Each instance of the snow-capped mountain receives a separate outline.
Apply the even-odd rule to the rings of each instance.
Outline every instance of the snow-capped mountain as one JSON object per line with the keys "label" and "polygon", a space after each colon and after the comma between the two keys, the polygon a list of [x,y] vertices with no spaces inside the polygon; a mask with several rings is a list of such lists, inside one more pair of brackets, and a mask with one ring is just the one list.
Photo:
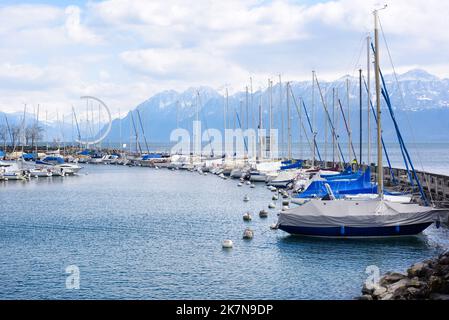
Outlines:
{"label": "snow-capped mountain", "polygon": [[[171,131],[177,127],[192,131],[192,122],[197,117],[202,121],[203,129],[210,128],[223,129],[226,101],[223,90],[218,91],[206,86],[195,88],[190,88],[182,92],[167,90],[154,95],[134,108],[123,119],[115,119],[112,124],[112,129],[106,140],[112,143],[134,143],[136,130],[143,145],[143,131],[148,142],[169,142]],[[449,131],[449,79],[441,79],[423,70],[415,69],[399,75],[385,75],[385,79],[397,120],[406,141],[448,141]],[[263,115],[263,127],[267,129],[269,121],[269,106],[271,100],[273,107],[273,126],[280,130],[283,122],[285,140],[287,127],[287,105],[286,86],[284,81],[281,86],[277,83],[273,85],[271,99],[269,88],[246,95],[245,91],[229,94],[226,122],[227,128],[240,127],[256,128],[258,124],[259,104]],[[340,107],[339,101],[351,128],[353,137],[359,137],[359,79],[355,77],[345,76],[333,82],[320,82],[320,86],[330,117],[335,119],[341,141],[348,139]],[[289,96],[293,140],[298,140],[299,132],[303,132],[299,119],[300,111],[305,129],[310,135],[301,101],[305,103],[310,119],[315,123],[318,133],[317,140],[324,141],[326,118],[320,93],[316,84],[312,87],[311,81],[291,81],[293,96]],[[62,129],[60,124],[44,123],[50,142],[64,130],[66,138],[73,136],[74,129],[68,124]],[[388,110],[384,104],[383,119],[383,134],[386,141],[397,141]],[[362,91],[362,102],[363,130],[366,131],[367,103],[367,96],[364,85]],[[22,113],[8,115],[11,122],[20,121]],[[0,126],[5,117],[0,114]],[[348,108],[348,95],[350,116],[346,115]],[[374,97],[374,79],[371,85]],[[314,96],[312,105],[312,91]]]}

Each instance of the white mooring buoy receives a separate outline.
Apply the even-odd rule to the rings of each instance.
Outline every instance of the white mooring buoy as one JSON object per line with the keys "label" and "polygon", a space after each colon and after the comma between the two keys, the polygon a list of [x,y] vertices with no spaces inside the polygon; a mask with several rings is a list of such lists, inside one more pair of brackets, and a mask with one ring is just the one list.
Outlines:
{"label": "white mooring buoy", "polygon": [[279,228],[278,227],[277,224],[271,224],[270,227],[271,230],[275,230]]}
{"label": "white mooring buoy", "polygon": [[250,188],[255,188],[255,184],[250,184]]}
{"label": "white mooring buoy", "polygon": [[223,248],[228,249],[233,248],[233,244],[232,240],[227,239],[223,241],[222,246]]}
{"label": "white mooring buoy", "polygon": [[254,231],[249,228],[246,228],[244,231],[243,235],[243,239],[245,239],[249,240],[253,238],[254,236]]}
{"label": "white mooring buoy", "polygon": [[249,200],[249,199],[248,195],[245,195],[245,197],[243,199],[244,202],[248,202]]}
{"label": "white mooring buoy", "polygon": [[277,195],[273,195],[272,200],[274,201],[278,200],[278,196]]}
{"label": "white mooring buoy", "polygon": [[242,182],[238,183],[238,185],[236,186],[241,187],[244,185],[241,183]]}
{"label": "white mooring buoy", "polygon": [[268,207],[269,209],[273,209],[277,207],[276,206],[272,201],[271,203],[269,203]]}
{"label": "white mooring buoy", "polygon": [[243,220],[246,221],[251,221],[252,219],[252,217],[250,213],[248,212],[243,215]]}
{"label": "white mooring buoy", "polygon": [[246,185],[251,185],[251,182],[250,181],[246,181]]}

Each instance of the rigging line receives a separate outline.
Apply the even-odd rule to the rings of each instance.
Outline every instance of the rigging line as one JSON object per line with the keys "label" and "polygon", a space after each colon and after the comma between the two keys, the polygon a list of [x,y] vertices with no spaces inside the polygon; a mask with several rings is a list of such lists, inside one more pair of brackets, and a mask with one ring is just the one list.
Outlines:
{"label": "rigging line", "polygon": [[[391,66],[392,66],[394,78],[397,86],[402,106],[405,109],[404,95],[400,86],[396,71],[388,44],[383,28],[380,17],[378,18],[381,31],[385,46],[386,46],[387,52]],[[419,149],[416,146],[416,139],[409,118],[407,114],[404,114],[412,137],[413,143],[415,146],[414,150],[416,152],[419,164],[421,167],[422,172],[425,172],[424,167]],[[426,174],[423,174],[427,186],[430,190],[430,185]],[[433,198],[429,189],[429,192],[432,204],[433,202]]]}
{"label": "rigging line", "polygon": [[[315,132],[313,130],[309,115],[308,114],[307,109],[304,102],[304,99],[301,99],[302,104],[305,111],[306,116],[309,126],[310,130],[313,136],[314,134],[315,136]],[[322,159],[319,151],[317,142],[316,141],[316,137],[314,140],[315,149],[316,149],[319,160],[322,161]]]}
{"label": "rigging line", "polygon": [[201,103],[201,98],[199,92],[197,92],[198,94],[198,102],[199,106],[198,107],[200,111],[202,117],[205,123],[206,131],[207,134],[209,139],[209,143],[211,147],[211,149],[212,157],[215,153],[213,147],[212,141],[209,130],[207,123],[207,120],[204,114],[203,108],[201,108],[202,104]]}
{"label": "rigging line", "polygon": [[[350,145],[353,153],[355,157],[356,162],[357,160],[355,150],[353,145],[352,140],[349,140],[349,128],[347,122],[342,105],[340,99],[338,99],[338,104],[340,108],[343,118],[348,135],[348,142]],[[350,158],[349,161],[352,161]]]}
{"label": "rigging line", "polygon": [[139,121],[143,136],[145,145],[147,150],[147,153],[150,154],[149,148],[146,137],[143,124],[141,118],[140,114],[139,109],[136,109],[138,116]]}
{"label": "rigging line", "polygon": [[[335,132],[335,128],[334,127],[329,113],[323,96],[320,85],[318,81],[318,79],[315,75],[315,78],[322,103],[328,119],[329,124],[331,128],[333,136],[334,136],[337,143],[337,145],[344,163],[345,163],[344,158],[343,152],[342,152],[339,141],[338,142],[338,137]],[[354,152],[354,156],[356,156],[355,154]]]}
{"label": "rigging line", "polygon": [[[299,117],[299,120],[304,133],[305,137],[310,148],[310,151],[313,152],[313,147],[307,134],[307,131],[302,120],[302,117]],[[300,115],[300,109],[298,105],[295,97],[292,91],[291,92],[291,93],[296,109],[298,115]]]}
{"label": "rigging line", "polygon": [[[240,118],[238,113],[235,109],[234,107],[234,111],[236,115],[240,129],[243,131],[242,126],[242,122],[241,124]],[[245,149],[248,154],[248,149],[246,139],[245,141],[245,137],[243,137]]]}
{"label": "rigging line", "polygon": [[[392,177],[393,183],[396,184],[396,179],[393,171],[392,168],[388,153],[382,136],[381,139],[381,140],[383,148],[388,165],[389,165],[390,173]],[[371,108],[372,114],[373,114],[376,125],[377,125],[377,117],[376,112],[373,105],[371,98],[370,97],[369,101]],[[364,77],[362,76],[365,88],[368,93],[368,89],[366,81]]]}
{"label": "rigging line", "polygon": [[[359,47],[360,49],[360,55],[364,47],[365,40],[365,36],[363,34],[360,38],[359,42],[356,48]],[[353,63],[355,59],[356,55],[355,53],[354,54],[351,58],[350,62],[348,64],[345,68],[345,70],[350,70],[354,64]],[[348,74],[350,74],[350,72],[345,73]],[[354,52],[357,52],[356,49]],[[359,58],[360,60],[360,57]],[[354,70],[353,71],[354,73]]]}

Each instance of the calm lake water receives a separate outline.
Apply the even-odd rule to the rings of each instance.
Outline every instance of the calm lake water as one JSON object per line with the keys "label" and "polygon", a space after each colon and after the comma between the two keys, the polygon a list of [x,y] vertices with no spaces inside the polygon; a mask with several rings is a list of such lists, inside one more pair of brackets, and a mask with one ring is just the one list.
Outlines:
{"label": "calm lake water", "polygon": [[[382,273],[390,270],[403,271],[411,264],[437,254],[448,246],[449,233],[447,229],[430,228],[420,237],[384,240],[339,240],[293,237],[279,230],[270,230],[269,225],[276,221],[276,210],[271,210],[268,219],[260,219],[257,213],[271,201],[271,194],[262,183],[252,190],[248,186],[238,187],[235,180],[224,181],[213,175],[201,176],[195,173],[122,166],[86,165],[79,176],[32,179],[29,183],[17,182],[0,183],[0,299],[7,299],[261,299],[350,299],[358,295],[367,276],[365,270],[368,265],[377,265]],[[80,271],[80,290],[66,290],[66,268],[70,265],[77,265]],[[242,240],[242,232],[248,225],[256,231],[253,241]],[[233,250],[223,250],[220,243],[227,238],[234,240]],[[253,221],[245,224],[241,215],[247,210],[254,212]],[[247,204],[241,201],[246,193],[251,198]]]}

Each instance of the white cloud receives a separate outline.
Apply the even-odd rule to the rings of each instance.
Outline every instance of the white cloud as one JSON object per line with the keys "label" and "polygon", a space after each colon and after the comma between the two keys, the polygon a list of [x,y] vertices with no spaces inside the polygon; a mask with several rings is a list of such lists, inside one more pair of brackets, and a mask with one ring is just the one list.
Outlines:
{"label": "white cloud", "polygon": [[75,6],[70,6],[65,9],[65,11],[67,18],[65,22],[65,27],[69,38],[77,42],[89,44],[97,44],[102,40],[98,36],[82,25],[80,21],[81,11],[79,7]]}
{"label": "white cloud", "polygon": [[[311,4],[307,4],[284,0],[265,1],[253,0],[244,1],[234,0],[223,1],[199,0],[123,0],[87,1],[85,5],[62,7],[47,5],[20,5],[0,6],[0,109],[21,108],[22,100],[50,105],[55,108],[70,107],[70,103],[76,103],[81,94],[98,95],[117,109],[129,108],[162,89],[182,89],[194,85],[208,85],[219,87],[226,83],[241,89],[252,75],[256,86],[265,86],[267,77],[273,77],[280,73],[286,78],[310,80],[310,70],[316,69],[320,76],[329,79],[351,72],[357,63],[364,63],[356,60],[360,49],[360,39],[367,32],[372,30],[373,20],[371,12],[379,4],[378,0],[337,0]],[[401,70],[412,65],[427,69],[442,77],[449,75],[449,64],[445,53],[449,48],[449,21],[446,16],[449,11],[449,1],[394,0],[389,2],[389,8],[381,12],[381,18],[397,68]],[[384,49],[382,59],[386,70],[388,61]]]}

